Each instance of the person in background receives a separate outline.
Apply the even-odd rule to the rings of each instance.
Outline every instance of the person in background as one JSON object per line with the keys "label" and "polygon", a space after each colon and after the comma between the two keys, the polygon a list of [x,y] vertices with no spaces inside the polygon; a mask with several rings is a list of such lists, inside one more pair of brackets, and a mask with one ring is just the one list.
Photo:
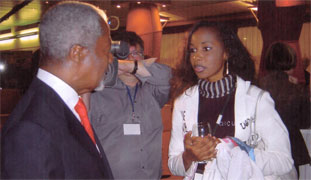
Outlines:
{"label": "person in background", "polygon": [[308,91],[300,88],[295,84],[290,81],[288,77],[288,71],[292,71],[296,66],[297,59],[295,51],[288,45],[284,43],[280,42],[276,42],[271,44],[269,48],[265,57],[266,63],[266,69],[268,70],[268,74],[259,81],[260,87],[269,92],[274,100],[276,109],[280,115],[284,123],[288,130],[291,144],[292,155],[294,160],[294,164],[299,176],[299,166],[310,163],[310,157],[305,142],[301,133],[299,129],[306,129],[310,128],[310,106],[309,95]]}
{"label": "person in background", "polygon": [[119,60],[118,68],[119,72],[117,80],[115,85],[111,87],[105,87],[104,91],[99,91],[91,94],[90,105],[90,116],[91,122],[97,133],[108,158],[113,174],[116,179],[160,179],[161,175],[162,145],[162,132],[163,128],[161,114],[161,109],[168,100],[170,87],[169,82],[171,75],[171,71],[168,66],[154,62],[155,58],[144,60],[144,45],[142,40],[135,32],[124,32],[113,39],[128,42],[130,54],[126,60]]}
{"label": "person in background", "polygon": [[307,88],[309,88],[310,82],[310,59],[308,58],[303,58],[302,60],[304,72],[305,80],[306,83],[305,84]]}
{"label": "person in background", "polygon": [[[174,175],[184,176],[189,179],[215,179],[225,179],[229,177],[233,179],[243,179],[275,178],[291,171],[293,162],[290,152],[290,144],[287,130],[274,107],[274,103],[268,92],[264,92],[255,109],[257,99],[261,90],[250,83],[254,78],[254,64],[248,52],[234,32],[230,27],[219,22],[211,22],[203,21],[194,25],[190,31],[186,46],[184,58],[176,70],[171,81],[171,90],[174,103],[168,165]],[[257,109],[257,115],[255,119],[256,127],[255,131],[259,136],[258,145],[252,147],[245,143],[250,137],[252,119]],[[210,125],[209,135],[204,137],[196,137],[194,131],[198,131],[197,128],[201,123]],[[231,141],[232,147],[231,151],[229,147]],[[237,158],[237,154],[244,158]],[[205,161],[205,163],[196,163],[200,161]],[[230,141],[225,141],[228,136]]]}
{"label": "person in background", "polygon": [[1,179],[113,179],[112,173],[104,151],[94,132],[87,117],[87,113],[79,95],[91,91],[97,87],[112,59],[110,52],[111,41],[107,18],[103,11],[90,4],[75,2],[63,2],[53,7],[47,11],[40,22],[40,48],[41,54],[40,67],[28,90],[16,107],[3,127],[1,137]]}

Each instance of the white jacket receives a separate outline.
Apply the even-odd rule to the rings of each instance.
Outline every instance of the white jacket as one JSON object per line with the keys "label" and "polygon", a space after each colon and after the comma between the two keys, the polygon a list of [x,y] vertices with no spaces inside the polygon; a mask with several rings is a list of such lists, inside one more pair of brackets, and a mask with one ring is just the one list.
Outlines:
{"label": "white jacket", "polygon": [[[276,179],[280,176],[290,172],[293,166],[293,160],[291,155],[290,144],[287,130],[274,107],[274,102],[270,96],[269,93],[265,92],[262,97],[257,106],[256,131],[261,138],[264,144],[264,148],[255,148],[254,152],[256,161],[256,164],[262,172],[266,179]],[[174,175],[185,176],[186,172],[183,163],[182,154],[184,151],[184,136],[187,132],[192,130],[193,125],[197,123],[199,98],[198,86],[195,86],[185,91],[180,97],[175,100],[173,114],[171,136],[169,148],[169,156],[168,165],[171,171]],[[257,99],[260,89],[250,84],[249,82],[237,77],[237,87],[235,97],[235,135],[233,135],[243,141],[247,141],[249,137],[250,133],[249,119],[254,115],[255,107]]]}

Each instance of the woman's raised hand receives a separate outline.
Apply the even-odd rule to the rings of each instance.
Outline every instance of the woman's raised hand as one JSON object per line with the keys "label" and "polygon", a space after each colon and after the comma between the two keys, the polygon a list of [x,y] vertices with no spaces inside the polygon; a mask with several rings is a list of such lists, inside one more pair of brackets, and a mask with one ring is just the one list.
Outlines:
{"label": "woman's raised hand", "polygon": [[192,132],[188,132],[185,136],[184,140],[184,144],[185,150],[183,154],[183,159],[185,170],[187,170],[190,166],[193,161],[198,161],[211,160],[211,159],[216,157],[217,153],[216,147],[219,142],[220,144],[220,140],[215,137],[210,135],[210,134],[204,137],[200,137],[192,136]]}

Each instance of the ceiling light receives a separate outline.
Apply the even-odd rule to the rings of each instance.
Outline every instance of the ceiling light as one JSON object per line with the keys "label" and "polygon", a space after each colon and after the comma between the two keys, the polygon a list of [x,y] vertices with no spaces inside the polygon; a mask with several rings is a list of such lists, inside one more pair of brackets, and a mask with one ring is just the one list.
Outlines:
{"label": "ceiling light", "polygon": [[164,4],[161,6],[164,8],[167,6]]}
{"label": "ceiling light", "polygon": [[248,7],[250,10],[252,14],[256,20],[257,24],[259,22],[258,18],[256,12],[257,14],[258,7],[256,6],[251,6],[253,7]]}
{"label": "ceiling light", "polygon": [[258,11],[258,7],[256,6],[252,7],[250,7],[248,8],[254,11]]}
{"label": "ceiling light", "polygon": [[8,44],[13,43],[15,39],[11,39],[1,40],[0,38],[0,45],[4,44]]}
{"label": "ceiling light", "polygon": [[33,32],[38,33],[39,32],[39,28],[38,27],[34,27],[36,28],[33,28],[22,30],[18,33],[20,34],[24,34],[35,33]]}
{"label": "ceiling light", "polygon": [[0,72],[4,72],[5,71],[6,67],[4,63],[0,62]]}
{"label": "ceiling light", "polygon": [[38,34],[34,34],[32,35],[31,35],[20,37],[20,40],[24,41],[33,40],[37,40],[39,38]]}
{"label": "ceiling light", "polygon": [[169,17],[161,16],[160,17],[160,22],[167,22],[169,19]]}
{"label": "ceiling light", "polygon": [[119,5],[116,5],[117,8],[121,8],[121,5],[117,4]]}
{"label": "ceiling light", "polygon": [[1,34],[0,36],[0,40],[4,40],[9,39],[13,37],[13,34],[11,33],[7,33],[5,34]]}
{"label": "ceiling light", "polygon": [[141,4],[140,0],[139,2],[138,0],[137,4]]}
{"label": "ceiling light", "polygon": [[38,39],[38,28],[30,28],[32,29],[27,29],[16,33],[18,33],[19,34],[14,35],[11,33],[4,34],[0,35],[0,38],[1,44],[4,43],[10,43],[14,41],[12,40],[19,38],[23,40],[36,39]]}

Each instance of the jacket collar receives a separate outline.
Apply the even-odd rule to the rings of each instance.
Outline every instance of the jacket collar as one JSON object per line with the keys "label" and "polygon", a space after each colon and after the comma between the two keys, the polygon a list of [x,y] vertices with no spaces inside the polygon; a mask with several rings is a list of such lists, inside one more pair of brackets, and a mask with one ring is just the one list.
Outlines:
{"label": "jacket collar", "polygon": [[235,137],[239,137],[242,141],[246,141],[248,139],[249,135],[249,129],[250,125],[249,121],[252,117],[254,112],[256,100],[256,97],[251,95],[249,91],[251,85],[250,81],[245,81],[239,77],[238,76],[237,82],[237,86],[235,102],[235,107],[237,107],[235,110]]}
{"label": "jacket collar", "polygon": [[[248,120],[253,114],[254,107],[255,106],[251,105],[256,103],[256,97],[251,96],[248,92],[249,87],[250,88],[251,84],[249,81],[245,81],[239,77],[237,77],[237,87],[235,97],[235,132],[235,137],[239,137],[242,141],[246,141],[248,139],[249,135],[249,126],[250,125],[246,126],[242,123],[247,123]],[[197,119],[199,100],[199,95],[198,86],[196,85],[186,90],[184,96],[182,96],[183,98],[183,102],[187,102],[188,103],[182,103],[183,108],[181,109],[187,109],[191,112],[193,112],[191,114],[187,114],[187,119],[189,118],[193,119]]]}

